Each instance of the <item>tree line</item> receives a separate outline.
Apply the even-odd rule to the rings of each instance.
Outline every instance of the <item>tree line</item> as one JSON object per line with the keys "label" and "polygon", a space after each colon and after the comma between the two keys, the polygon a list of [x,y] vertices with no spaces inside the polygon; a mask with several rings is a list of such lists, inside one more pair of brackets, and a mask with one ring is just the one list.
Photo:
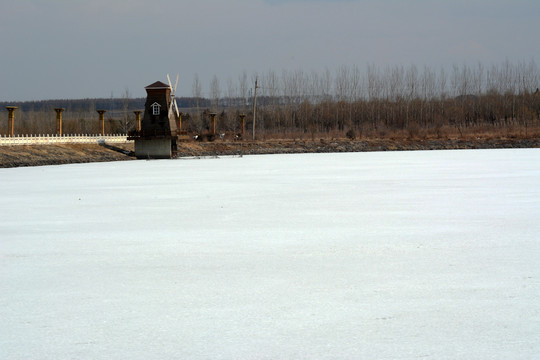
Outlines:
{"label": "tree line", "polygon": [[[356,66],[342,66],[332,71],[328,69],[318,72],[300,69],[248,74],[244,72],[235,79],[229,78],[224,82],[214,75],[205,92],[197,74],[194,78],[190,96],[176,99],[183,114],[183,130],[194,133],[203,133],[209,129],[209,113],[217,113],[219,132],[235,134],[240,131],[239,114],[246,114],[246,129],[251,129],[253,121],[254,85],[257,78],[258,87],[256,129],[257,138],[346,136],[353,137],[381,137],[403,135],[411,137],[477,134],[487,132],[526,136],[539,135],[540,97],[540,72],[535,61],[514,63],[507,61],[489,66],[479,63],[473,67],[465,64],[436,69],[426,66],[378,66],[370,63],[363,68]],[[34,133],[50,133],[54,131],[54,106],[67,107],[65,124],[76,133],[97,130],[95,110],[99,107],[111,110],[108,114],[108,125],[112,132],[130,131],[134,125],[134,117],[130,110],[144,108],[144,98],[132,99],[125,95],[119,99],[96,99],[39,102],[21,104],[19,131]],[[0,130],[5,132],[5,121],[1,121]]]}

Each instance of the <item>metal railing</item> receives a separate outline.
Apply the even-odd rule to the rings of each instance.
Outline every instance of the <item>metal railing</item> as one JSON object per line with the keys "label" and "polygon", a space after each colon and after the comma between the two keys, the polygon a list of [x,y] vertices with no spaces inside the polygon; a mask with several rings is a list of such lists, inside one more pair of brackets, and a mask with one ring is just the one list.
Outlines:
{"label": "metal railing", "polygon": [[88,144],[97,143],[95,144],[104,143],[127,143],[133,140],[127,140],[127,134],[105,135],[46,135],[16,135],[12,137],[0,135],[0,146],[5,145],[42,145],[65,144]]}

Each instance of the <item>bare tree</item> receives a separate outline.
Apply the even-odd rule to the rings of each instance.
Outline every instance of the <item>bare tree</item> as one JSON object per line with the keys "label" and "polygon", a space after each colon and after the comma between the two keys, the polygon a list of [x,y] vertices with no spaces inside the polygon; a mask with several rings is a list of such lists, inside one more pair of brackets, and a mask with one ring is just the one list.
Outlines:
{"label": "bare tree", "polygon": [[130,115],[128,110],[129,108],[131,94],[127,86],[122,94],[122,112],[121,129],[122,133],[126,134],[131,130],[132,130],[134,124],[134,120]]}
{"label": "bare tree", "polygon": [[268,97],[269,102],[266,103],[268,112],[270,115],[270,119],[264,123],[267,128],[275,129],[277,127],[279,133],[281,125],[280,123],[281,121],[278,110],[277,112],[275,107],[279,106],[279,98],[278,100],[279,91],[278,86],[279,80],[275,72],[269,69],[263,76],[261,83],[263,83],[261,87],[264,92]]}
{"label": "bare tree", "polygon": [[473,73],[473,83],[474,93],[479,96],[480,95],[484,92],[484,69],[483,64],[479,62],[474,72]]}
{"label": "bare tree", "polygon": [[349,69],[346,65],[342,65],[337,69],[336,74],[334,86],[336,96],[338,101],[346,101],[350,93],[350,74]]}
{"label": "bare tree", "polygon": [[326,68],[323,73],[321,77],[319,79],[319,86],[323,100],[324,101],[329,101],[331,97],[332,87],[332,77],[331,72],[329,68]]}
{"label": "bare tree", "polygon": [[420,95],[423,100],[426,101],[434,99],[436,95],[436,76],[435,72],[431,70],[428,66],[424,66],[420,81],[421,83]]}
{"label": "bare tree", "polygon": [[200,83],[198,74],[196,73],[194,76],[193,80],[192,89],[192,95],[195,101],[195,105],[196,111],[195,115],[193,118],[193,124],[196,129],[196,130],[200,132],[202,128],[202,123],[200,113],[200,102],[202,94],[201,84]]}
{"label": "bare tree", "polygon": [[447,97],[447,76],[445,70],[441,66],[437,80],[437,82],[438,94],[439,98],[444,99]]}
{"label": "bare tree", "polygon": [[218,78],[215,74],[211,79],[210,86],[210,95],[212,100],[212,104],[213,110],[217,112],[219,107],[219,102],[221,94],[220,83]]}
{"label": "bare tree", "polygon": [[247,72],[244,70],[238,79],[238,86],[239,96],[242,100],[243,102],[242,106],[245,108],[247,106],[248,88],[248,83]]}
{"label": "bare tree", "polygon": [[236,96],[236,89],[233,82],[232,78],[228,77],[226,83],[226,88],[227,106],[231,106],[235,105],[235,101],[234,100]]}

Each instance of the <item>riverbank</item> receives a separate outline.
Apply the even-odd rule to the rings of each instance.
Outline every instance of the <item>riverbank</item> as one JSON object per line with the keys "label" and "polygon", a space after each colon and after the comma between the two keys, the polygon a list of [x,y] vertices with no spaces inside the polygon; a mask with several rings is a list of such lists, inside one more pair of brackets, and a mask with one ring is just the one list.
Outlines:
{"label": "riverbank", "polygon": [[340,139],[328,140],[322,139],[317,141],[299,140],[279,140],[248,142],[188,142],[179,144],[179,156],[206,156],[272,154],[303,153],[363,152],[370,151],[402,151],[425,150],[458,149],[484,149],[507,148],[531,148],[540,147],[540,139],[483,139],[465,140],[455,139],[433,140],[408,140],[376,139],[350,140]]}
{"label": "riverbank", "polygon": [[[433,139],[429,140],[387,139],[365,139],[359,140],[337,139],[328,140],[322,139],[314,141],[306,140],[230,141],[200,142],[183,142],[179,143],[178,157],[188,157],[237,155],[308,153],[358,152],[375,151],[402,151],[425,150],[458,149],[530,148],[540,148],[540,139],[534,138],[507,138],[503,139]],[[31,166],[56,165],[62,164],[134,160],[134,145],[129,143],[111,146],[94,144],[31,145],[15,146],[0,146],[0,168]]]}
{"label": "riverbank", "polygon": [[134,159],[130,154],[133,150],[133,144],[115,144],[114,146],[93,144],[60,144],[56,145],[30,145],[0,146],[0,168],[53,165],[76,163],[119,161]]}

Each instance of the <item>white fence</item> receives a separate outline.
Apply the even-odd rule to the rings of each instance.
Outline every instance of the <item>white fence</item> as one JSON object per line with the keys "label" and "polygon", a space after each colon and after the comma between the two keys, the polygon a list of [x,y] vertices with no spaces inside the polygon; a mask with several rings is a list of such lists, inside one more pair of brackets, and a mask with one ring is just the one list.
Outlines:
{"label": "white fence", "polygon": [[115,143],[124,143],[131,142],[131,140],[127,140],[127,135],[15,135],[14,137],[4,136],[0,136],[0,146],[5,145],[40,145],[63,144],[70,144]]}

